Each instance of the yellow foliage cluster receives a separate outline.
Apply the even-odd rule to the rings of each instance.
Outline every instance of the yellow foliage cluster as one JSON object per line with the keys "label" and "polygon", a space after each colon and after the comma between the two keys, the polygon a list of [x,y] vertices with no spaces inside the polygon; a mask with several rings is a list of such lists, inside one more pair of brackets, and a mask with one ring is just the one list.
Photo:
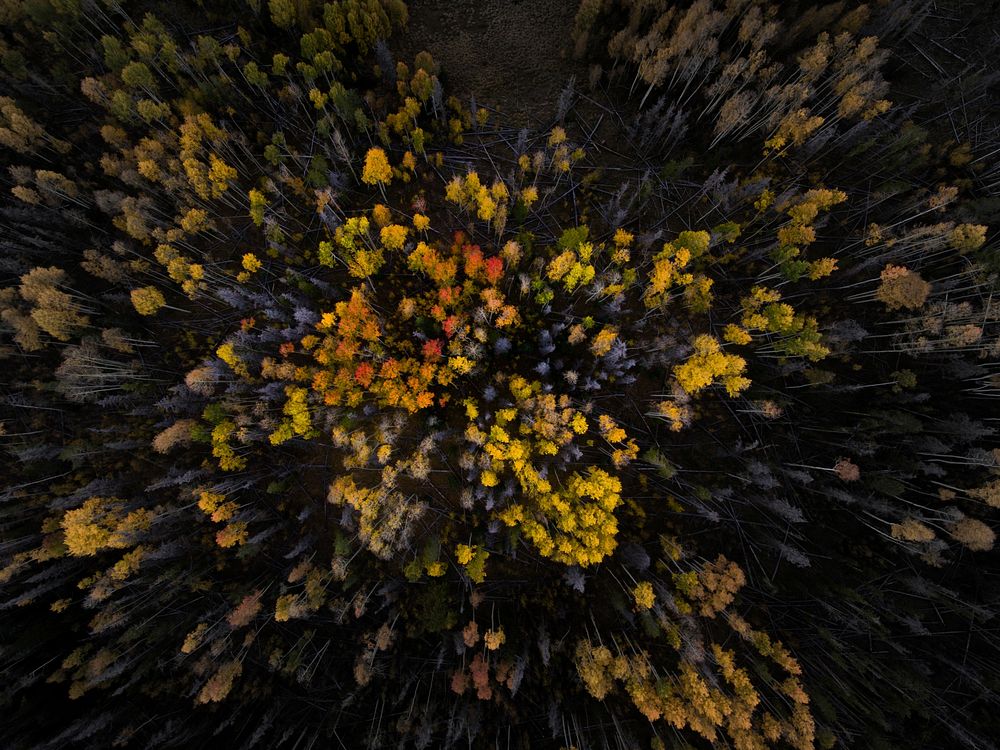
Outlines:
{"label": "yellow foliage cluster", "polygon": [[499,628],[495,630],[492,629],[485,632],[483,639],[485,645],[488,650],[494,651],[500,648],[506,640],[506,636],[503,628]]}
{"label": "yellow foliage cluster", "polygon": [[814,317],[797,314],[791,306],[781,301],[780,292],[765,287],[755,286],[749,295],[741,300],[743,313],[740,326],[731,325],[726,327],[725,338],[732,343],[747,343],[750,339],[749,330],[758,330],[779,335],[775,346],[786,354],[793,356],[803,356],[812,361],[822,360],[829,353],[829,349],[822,345],[817,321]]}
{"label": "yellow foliage cluster", "polygon": [[601,357],[609,353],[611,349],[618,337],[618,333],[616,328],[611,326],[606,326],[595,336],[591,343],[590,350],[597,357]]}
{"label": "yellow foliage cluster", "polygon": [[218,523],[226,521],[232,518],[238,509],[236,502],[226,500],[225,495],[202,489],[199,493],[198,507],[210,517],[212,521]]}
{"label": "yellow foliage cluster", "polygon": [[699,613],[705,617],[712,617],[726,609],[745,582],[745,576],[741,568],[735,563],[720,555],[715,562],[706,563],[698,573],[692,572],[674,575],[674,580],[680,595],[698,607]]}
{"label": "yellow foliage cluster", "polygon": [[[233,501],[227,501],[225,495],[202,489],[199,493],[198,507],[209,516],[214,523],[223,523],[231,520],[240,507]],[[235,521],[229,523],[216,533],[216,543],[223,548],[244,544],[248,538],[248,528],[245,521]]]}
{"label": "yellow foliage cluster", "polygon": [[612,460],[616,468],[622,468],[638,456],[638,444],[632,439],[628,438],[626,431],[617,424],[613,418],[606,414],[601,414],[598,420],[598,424],[602,435],[613,447]]}
{"label": "yellow foliage cluster", "polygon": [[380,237],[382,245],[389,250],[401,250],[406,240],[409,230],[407,227],[394,224],[390,224],[380,229]]}
{"label": "yellow foliage cluster", "polygon": [[495,180],[489,188],[481,182],[477,173],[473,171],[468,173],[465,177],[456,176],[447,184],[445,195],[446,199],[469,211],[475,209],[477,217],[485,221],[496,221],[501,224],[501,218],[505,220],[509,198],[509,190],[501,180]]}
{"label": "yellow foliage cluster", "polygon": [[[387,205],[379,203],[372,208],[371,215],[372,219],[379,228],[384,227],[392,223],[392,211]],[[364,230],[367,231],[367,225]]]}
{"label": "yellow foliage cluster", "polygon": [[362,181],[370,185],[381,184],[379,185],[387,184],[391,181],[392,175],[392,169],[389,163],[387,155],[383,149],[375,147],[368,150],[366,154],[362,175]]}
{"label": "yellow foliage cluster", "polygon": [[949,236],[949,244],[961,254],[963,255],[979,249],[985,244],[986,238],[986,234],[988,227],[984,225],[960,224],[953,229]]}
{"label": "yellow foliage cluster", "polygon": [[208,703],[222,701],[231,691],[235,680],[242,674],[242,663],[236,660],[232,660],[223,664],[219,668],[206,683],[198,694],[196,699],[197,703]]}
{"label": "yellow foliage cluster", "polygon": [[267,199],[261,191],[255,189],[251,189],[248,194],[249,202],[249,214],[254,224],[259,227],[263,225],[264,221],[264,211],[267,205]]}
{"label": "yellow foliage cluster", "polygon": [[332,571],[322,569],[306,560],[296,565],[288,575],[286,580],[290,584],[303,583],[303,591],[284,594],[276,599],[274,619],[279,622],[284,622],[289,620],[303,617],[320,609],[326,601],[327,587],[332,576]]}
{"label": "yellow foliage cluster", "polygon": [[425,508],[423,504],[410,501],[396,489],[390,472],[378,485],[370,488],[358,486],[350,475],[337,477],[329,486],[328,501],[336,505],[348,504],[358,512],[358,529],[360,538],[376,556],[387,560],[399,552],[400,540],[407,538],[411,525],[423,515]]}
{"label": "yellow foliage cluster", "polygon": [[247,253],[242,256],[241,263],[242,266],[245,271],[250,274],[254,273],[262,268],[262,262],[252,253]]}
{"label": "yellow foliage cluster", "polygon": [[677,400],[665,400],[657,404],[655,413],[669,421],[671,431],[677,432],[690,422],[692,416],[690,407],[687,404]]}
{"label": "yellow foliage cluster", "polygon": [[694,395],[717,382],[723,384],[729,396],[736,396],[750,385],[750,380],[742,376],[747,366],[745,360],[739,356],[722,352],[719,342],[710,335],[698,335],[693,342],[694,352],[684,363],[675,367],[673,373],[678,382],[687,393]]}
{"label": "yellow foliage cluster", "polygon": [[[335,230],[334,241],[342,252],[350,275],[357,278],[365,278],[377,272],[384,263],[384,256],[381,248],[373,244],[368,235],[370,224],[369,219],[363,215],[350,218]],[[321,264],[333,266],[332,246],[328,243],[321,243],[319,257]],[[391,231],[388,236],[391,242],[396,234]]]}
{"label": "yellow foliage cluster", "polygon": [[489,556],[489,552],[483,548],[477,545],[472,546],[463,544],[459,544],[456,548],[456,558],[459,563],[465,567],[470,579],[476,583],[482,583],[485,579],[485,564]]}
{"label": "yellow foliage cluster", "polygon": [[629,248],[634,240],[634,235],[623,228],[619,227],[615,232],[612,240],[614,245],[618,248]]}
{"label": "yellow foliage cluster", "polygon": [[621,504],[621,481],[600,469],[591,466],[586,474],[574,473],[563,479],[561,488],[557,488],[532,465],[532,456],[556,455],[560,448],[588,430],[586,416],[569,406],[569,398],[541,392],[541,384],[514,375],[508,382],[517,407],[498,409],[488,433],[470,421],[465,439],[483,448],[486,464],[479,481],[486,487],[498,486],[501,473],[511,471],[522,490],[522,501],[509,506],[497,515],[507,526],[518,527],[542,555],[566,564],[589,565],[600,561],[614,550],[616,544],[617,522],[612,512]]}
{"label": "yellow foliage cluster", "polygon": [[202,264],[195,263],[168,244],[159,244],[154,252],[154,257],[164,266],[172,280],[181,284],[182,289],[188,296],[193,298],[197,291],[204,287],[204,268]]}
{"label": "yellow foliage cluster", "polygon": [[711,291],[712,280],[702,273],[693,272],[693,263],[707,254],[710,238],[709,233],[704,231],[686,231],[680,233],[674,242],[665,243],[662,250],[653,259],[653,267],[650,272],[648,285],[643,293],[643,299],[647,308],[655,308],[665,303],[669,297],[671,290],[676,287],[683,287],[686,300],[692,309],[697,312],[704,312],[709,309],[712,299]]}
{"label": "yellow foliage cluster", "polygon": [[189,183],[199,197],[204,200],[220,198],[228,188],[229,183],[237,177],[236,169],[228,165],[214,153],[208,152],[208,165],[201,156],[205,139],[220,145],[228,138],[225,131],[216,127],[207,112],[196,115],[186,115],[184,121],[180,127],[179,156]]}
{"label": "yellow foliage cluster", "polygon": [[579,286],[585,286],[593,280],[596,271],[590,261],[594,251],[593,245],[588,242],[582,242],[573,249],[568,249],[551,260],[546,270],[546,275],[549,280],[555,282],[561,282],[566,292],[571,293]]}
{"label": "yellow foliage cluster", "polygon": [[244,378],[249,378],[249,371],[245,364],[238,356],[235,351],[233,344],[230,342],[225,342],[217,348],[216,355],[233,370],[234,373]]}
{"label": "yellow foliage cluster", "polygon": [[245,253],[241,259],[241,265],[243,270],[237,273],[236,278],[239,283],[246,283],[250,279],[252,275],[261,269],[263,265],[259,258],[254,253]]}
{"label": "yellow foliage cluster", "polygon": [[302,387],[294,386],[286,386],[285,392],[287,399],[282,411],[286,417],[275,431],[269,435],[269,440],[272,445],[278,445],[296,436],[308,438],[314,434],[311,424],[311,419],[308,408],[308,390]]}
{"label": "yellow foliage cluster", "polygon": [[797,750],[812,750],[816,726],[808,709],[808,699],[796,678],[792,677],[779,684],[779,689],[791,701],[791,717],[782,719],[775,716],[765,706],[747,671],[736,666],[734,653],[713,643],[711,650],[719,673],[711,674],[707,663],[697,666],[684,659],[672,675],[660,677],[654,672],[647,653],[615,654],[606,646],[584,639],[577,643],[574,658],[578,673],[589,694],[602,701],[620,684],[635,706],[650,722],[663,721],[677,730],[689,728],[711,743],[724,744],[719,735],[723,731],[729,740],[724,743],[741,750],[766,750],[782,740]]}
{"label": "yellow foliage cluster", "polygon": [[137,312],[142,315],[147,316],[155,314],[159,309],[165,305],[165,299],[162,293],[156,287],[150,286],[137,289],[131,291],[131,301]]}
{"label": "yellow foliage cluster", "polygon": [[811,115],[808,108],[800,108],[788,113],[780,122],[773,136],[765,141],[766,152],[770,150],[780,150],[789,143],[797,146],[802,144],[823,124],[824,120],[823,116]]}
{"label": "yellow foliage cluster", "polygon": [[138,510],[125,513],[123,509],[124,501],[116,498],[90,497],[80,508],[67,511],[63,517],[61,523],[65,544],[70,554],[76,556],[85,556],[94,555],[105,549],[121,549],[130,546],[137,535],[151,526],[152,514],[146,510]]}
{"label": "yellow foliage cluster", "polygon": [[637,610],[647,610],[651,609],[655,602],[655,596],[651,582],[647,581],[639,582],[633,589],[632,592]]}
{"label": "yellow foliage cluster", "polygon": [[[564,564],[586,566],[600,562],[615,550],[618,525],[613,511],[621,504],[621,482],[601,469],[590,467],[586,475],[574,473],[567,478],[563,489],[553,490],[545,479],[535,493],[526,492],[525,503],[514,503],[499,514],[499,518],[510,527],[517,526],[542,555]],[[547,486],[549,491],[540,491]]]}
{"label": "yellow foliage cluster", "polygon": [[213,456],[219,459],[220,468],[226,471],[239,471],[246,468],[246,459],[236,454],[235,450],[229,442],[229,438],[237,431],[236,425],[230,420],[223,420],[214,426],[210,436]]}
{"label": "yellow foliage cluster", "polygon": [[907,309],[918,309],[922,307],[930,293],[931,287],[930,283],[923,279],[920,274],[905,267],[888,264],[880,274],[880,284],[876,291],[875,297],[890,310]]}
{"label": "yellow foliage cluster", "polygon": [[817,280],[826,276],[836,270],[837,264],[835,258],[825,257],[811,262],[798,259],[802,251],[816,240],[815,230],[812,225],[821,211],[825,211],[847,200],[847,194],[839,190],[821,189],[813,189],[806,192],[802,198],[783,209],[792,221],[778,231],[778,247],[772,256],[778,263],[784,275],[791,280],[797,280],[805,274],[811,280]]}

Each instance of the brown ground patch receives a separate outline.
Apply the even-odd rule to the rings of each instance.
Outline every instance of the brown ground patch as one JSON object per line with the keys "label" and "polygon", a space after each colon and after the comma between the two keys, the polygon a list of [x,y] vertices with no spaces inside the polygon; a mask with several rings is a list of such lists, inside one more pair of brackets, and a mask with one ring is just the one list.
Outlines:
{"label": "brown ground patch", "polygon": [[571,33],[577,0],[409,0],[410,20],[408,31],[400,41],[399,58],[410,63],[417,52],[427,49],[442,66],[446,93],[455,95],[466,105],[474,94],[478,103],[500,110],[507,125],[545,128],[555,117],[559,95],[572,75],[576,75],[578,85],[586,85],[587,67],[573,59]]}

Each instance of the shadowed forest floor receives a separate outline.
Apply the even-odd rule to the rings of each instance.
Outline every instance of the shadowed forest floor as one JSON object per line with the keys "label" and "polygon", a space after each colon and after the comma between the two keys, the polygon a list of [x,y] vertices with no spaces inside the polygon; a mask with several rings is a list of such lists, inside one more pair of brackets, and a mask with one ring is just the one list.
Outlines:
{"label": "shadowed forest floor", "polygon": [[572,57],[572,41],[568,30],[572,29],[577,3],[572,0],[417,0],[409,4],[410,23],[407,35],[400,39],[400,59],[411,59],[415,53],[427,49],[441,65],[447,90],[466,104],[473,95],[482,103],[499,109],[509,125],[543,127],[555,117],[558,97],[571,76],[576,76],[578,84],[586,83],[587,67]]}

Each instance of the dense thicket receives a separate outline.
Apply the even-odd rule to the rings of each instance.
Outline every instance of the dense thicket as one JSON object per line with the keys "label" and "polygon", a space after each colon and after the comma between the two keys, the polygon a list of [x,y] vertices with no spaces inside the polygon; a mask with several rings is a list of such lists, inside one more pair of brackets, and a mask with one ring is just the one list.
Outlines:
{"label": "dense thicket", "polygon": [[[456,747],[675,748],[994,747],[998,682],[996,527],[1000,505],[1000,457],[993,406],[1000,391],[1000,302],[996,301],[999,139],[990,63],[923,48],[950,21],[925,2],[783,4],[760,1],[582,0],[569,38],[592,75],[568,84],[550,121],[516,132],[484,93],[469,103],[452,98],[433,50],[396,60],[409,11],[401,0],[11,1],[0,4],[0,143],[7,166],[0,206],[4,485],[0,500],[3,746],[16,747]],[[916,50],[934,78],[910,65]]]}

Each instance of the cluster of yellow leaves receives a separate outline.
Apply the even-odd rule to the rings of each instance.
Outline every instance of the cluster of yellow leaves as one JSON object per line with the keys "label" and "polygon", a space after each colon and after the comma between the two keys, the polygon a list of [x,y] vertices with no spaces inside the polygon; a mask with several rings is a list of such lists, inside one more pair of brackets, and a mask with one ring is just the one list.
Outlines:
{"label": "cluster of yellow leaves", "polygon": [[743,313],[740,326],[728,325],[724,335],[727,341],[738,344],[747,343],[751,340],[748,330],[758,330],[779,335],[774,346],[789,356],[803,356],[812,361],[822,360],[829,353],[829,349],[822,345],[817,321],[814,317],[797,314],[791,306],[781,301],[780,292],[756,285],[741,302]]}
{"label": "cluster of yellow leaves", "polygon": [[[975,488],[967,490],[969,496],[985,503],[989,506],[995,508],[1000,508],[1000,479],[995,479],[981,487]],[[1000,464],[1000,449],[994,449],[994,459]]]}
{"label": "cluster of yellow leaves", "polygon": [[233,683],[242,672],[242,663],[233,659],[223,664],[209,679],[198,694],[196,701],[200,703],[218,702],[224,700],[232,689]]}
{"label": "cluster of yellow leaves", "polygon": [[741,357],[723,352],[718,341],[711,336],[702,334],[693,340],[694,352],[684,363],[675,367],[673,373],[681,387],[690,395],[694,395],[717,382],[723,384],[729,396],[736,396],[750,385],[750,380],[742,376],[747,364]]}
{"label": "cluster of yellow leaves", "polygon": [[[555,455],[561,446],[567,445],[573,438],[573,434],[583,434],[587,429],[586,418],[579,412],[569,406],[569,396],[542,392],[541,382],[529,382],[521,376],[512,376],[507,383],[518,407],[501,409],[496,412],[485,450],[493,459],[516,461],[525,460],[535,452],[545,455]],[[524,415],[519,423],[513,424],[520,410]],[[513,432],[519,437],[512,437],[508,432]]]}
{"label": "cluster of yellow leaves", "polygon": [[409,231],[408,227],[394,224],[390,224],[380,229],[380,239],[383,246],[390,250],[402,250]]}
{"label": "cluster of yellow leaves", "polygon": [[478,174],[474,171],[469,173],[464,177],[456,176],[447,184],[445,195],[446,199],[469,211],[475,209],[477,217],[485,221],[495,221],[502,223],[501,219],[505,220],[509,195],[508,187],[501,181],[496,179],[490,187],[481,183]]}
{"label": "cluster of yellow leaves", "polygon": [[693,571],[674,575],[674,581],[679,594],[698,607],[699,614],[706,617],[712,617],[726,609],[745,582],[745,576],[741,568],[735,563],[720,555],[715,562],[706,563],[698,573]]}
{"label": "cluster of yellow leaves", "polygon": [[522,501],[511,505],[497,515],[509,527],[518,527],[542,555],[566,564],[589,565],[600,561],[614,550],[618,525],[613,512],[621,503],[621,482],[600,469],[591,467],[586,474],[574,473],[564,479],[559,489],[541,475],[531,462],[534,455],[556,455],[560,448],[588,430],[586,416],[569,406],[569,398],[541,392],[541,384],[514,375],[508,382],[517,407],[498,409],[488,433],[471,422],[466,431],[466,439],[476,445],[482,446],[487,464],[479,479],[485,487],[498,486],[500,475],[506,471],[512,472],[522,491]]}
{"label": "cluster of yellow leaves", "polygon": [[[571,153],[570,146],[567,142],[567,135],[565,129],[557,125],[551,132],[546,145],[553,149],[551,157],[551,166],[554,172],[568,172],[573,162],[583,158],[584,154],[583,150],[578,148]],[[536,156],[536,164],[538,159],[540,152]]]}
{"label": "cluster of yellow leaves", "polygon": [[219,199],[227,189],[230,181],[237,179],[236,169],[228,165],[214,153],[208,152],[208,165],[201,156],[204,139],[221,145],[228,138],[225,131],[216,127],[207,112],[196,115],[186,115],[184,123],[180,127],[181,136],[179,141],[180,149],[179,156],[190,185],[202,200]]}
{"label": "cluster of yellow leaves", "polygon": [[525,207],[526,208],[530,208],[538,199],[539,195],[537,187],[531,185],[523,188],[519,193],[519,198]]}
{"label": "cluster of yellow leaves", "polygon": [[236,424],[229,420],[223,420],[214,426],[210,436],[213,456],[219,459],[220,468],[226,471],[239,471],[246,468],[246,459],[236,454],[228,439],[237,431]]}
{"label": "cluster of yellow leaves", "polygon": [[208,630],[208,623],[199,623],[194,629],[187,634],[180,650],[182,654],[191,654],[200,646],[203,639]]}
{"label": "cluster of yellow leaves", "polygon": [[275,431],[268,435],[271,445],[278,445],[296,436],[308,438],[314,434],[311,424],[311,419],[308,408],[308,390],[302,387],[294,386],[286,386],[285,392],[287,399],[282,411],[286,417]]}
{"label": "cluster of yellow leaves", "polygon": [[[379,228],[384,227],[392,223],[392,211],[387,205],[379,203],[372,208],[371,215],[372,219]],[[367,227],[366,225],[365,231],[367,231]]]}
{"label": "cluster of yellow leaves", "polygon": [[241,259],[241,264],[243,268],[247,273],[252,274],[256,272],[262,268],[262,263],[256,255],[252,253],[245,253]]}
{"label": "cluster of yellow leaves", "polygon": [[413,270],[424,273],[438,285],[447,285],[453,282],[458,271],[458,265],[456,260],[452,258],[444,258],[435,247],[424,242],[418,242],[415,248],[408,256],[408,266]]}
{"label": "cluster of yellow leaves", "polygon": [[988,551],[993,548],[996,538],[995,533],[990,526],[978,519],[968,517],[964,517],[949,526],[949,533],[951,537],[973,551]]}
{"label": "cluster of yellow leaves", "polygon": [[592,281],[595,275],[595,267],[590,263],[594,248],[590,242],[582,242],[573,249],[567,249],[550,261],[546,270],[546,276],[551,281],[561,283],[567,292],[572,292],[579,286],[584,286]]}
{"label": "cluster of yellow leaves", "polygon": [[597,357],[601,357],[609,353],[611,349],[618,337],[618,333],[616,328],[612,326],[605,326],[594,338],[591,343],[590,350]]}
{"label": "cluster of yellow leaves", "polygon": [[780,121],[774,135],[765,141],[765,154],[772,150],[777,151],[786,146],[789,142],[797,146],[802,144],[824,123],[824,117],[816,115],[811,115],[808,108],[800,108],[789,113]]}
{"label": "cluster of yellow leaves", "polygon": [[287,579],[288,584],[303,583],[303,589],[298,592],[291,592],[279,596],[275,603],[274,620],[281,622],[303,617],[320,609],[326,601],[327,586],[334,574],[331,570],[320,568],[306,559],[295,566],[288,574]]}
{"label": "cluster of yellow leaves", "polygon": [[565,488],[554,490],[545,479],[535,493],[526,493],[525,502],[513,504],[499,514],[499,518],[510,527],[518,527],[543,556],[564,564],[585,566],[598,563],[614,551],[618,527],[614,512],[621,503],[621,482],[601,469],[590,466],[586,475],[573,473],[564,482]]}
{"label": "cluster of yellow leaves", "polygon": [[656,414],[668,420],[670,424],[671,431],[677,432],[690,422],[692,416],[690,407],[685,403],[675,400],[666,400],[658,403],[656,409]]}
{"label": "cluster of yellow leaves", "polygon": [[383,149],[375,147],[368,150],[366,154],[362,175],[362,181],[369,185],[373,185],[377,184],[382,185],[387,184],[391,181],[392,175],[392,169],[389,163],[387,155]]}
{"label": "cluster of yellow leaves", "polygon": [[827,276],[835,270],[837,266],[835,258],[825,257],[811,262],[799,259],[803,250],[815,241],[816,235],[812,224],[821,211],[825,211],[847,200],[847,194],[838,190],[814,189],[806,192],[801,199],[783,209],[790,219],[790,223],[778,230],[778,247],[772,255],[786,278],[794,281],[806,274],[810,280],[817,280]]}
{"label": "cluster of yellow leaves", "polygon": [[880,274],[880,284],[875,293],[876,298],[890,310],[907,309],[918,309],[923,306],[931,290],[931,285],[920,276],[920,274],[905,267],[888,264]]}
{"label": "cluster of yellow leaves", "polygon": [[67,511],[61,521],[65,544],[70,554],[76,556],[85,556],[94,555],[105,549],[121,549],[130,546],[137,535],[151,526],[152,514],[146,510],[138,510],[127,513],[123,511],[124,501],[117,498],[91,497],[80,508]]}
{"label": "cluster of yellow leaves", "polygon": [[218,523],[226,521],[232,518],[238,509],[236,502],[226,500],[225,495],[207,490],[201,490],[199,494],[198,507],[210,517],[212,521]]}
{"label": "cluster of yellow leaves", "polygon": [[[388,471],[379,484],[372,487],[359,487],[351,476],[338,476],[329,486],[328,501],[336,505],[348,504],[358,512],[358,524],[359,536],[369,550],[380,558],[387,559],[398,553],[401,539],[406,539],[410,525],[421,517],[425,509],[423,504],[411,501],[393,486],[392,472]],[[429,572],[434,572],[435,568],[430,568]]]}
{"label": "cluster of yellow leaves", "polygon": [[489,556],[489,552],[483,548],[477,545],[472,546],[463,544],[459,544],[456,548],[456,558],[459,563],[464,566],[471,580],[476,583],[482,583],[485,579],[485,564]]}
{"label": "cluster of yellow leaves", "polygon": [[159,244],[154,252],[154,256],[159,263],[164,266],[172,280],[180,284],[183,290],[188,296],[193,298],[197,291],[203,288],[204,268],[202,264],[195,263],[168,244]]}
{"label": "cluster of yellow leaves", "polygon": [[216,351],[216,355],[233,370],[234,373],[244,378],[249,378],[249,372],[244,362],[238,356],[235,351],[233,344],[229,341],[219,346]]}
{"label": "cluster of yellow leaves", "polygon": [[[412,132],[415,128],[418,117],[421,111],[421,106],[419,101],[413,97],[407,96],[400,107],[396,112],[388,114],[385,120],[385,126],[398,135],[404,135]],[[413,139],[411,134],[411,140],[419,141],[421,138]]]}
{"label": "cluster of yellow leaves", "polygon": [[692,271],[693,264],[707,254],[710,240],[710,233],[703,231],[686,231],[680,233],[674,242],[665,243],[661,252],[654,256],[648,285],[643,294],[643,299],[647,308],[658,307],[666,302],[673,288],[680,287],[684,289],[685,299],[692,309],[697,312],[704,312],[709,309],[712,299],[711,291],[712,280],[702,273],[696,273]]}
{"label": "cluster of yellow leaves", "polygon": [[[350,218],[335,230],[334,241],[342,252],[350,275],[357,278],[365,278],[377,272],[385,262],[382,249],[371,242],[368,234],[370,226],[369,219],[364,216]],[[327,242],[320,242],[319,259],[322,264],[330,266],[334,265],[333,246]]]}
{"label": "cluster of yellow leaves", "polygon": [[[233,501],[226,500],[225,495],[202,489],[199,493],[198,507],[209,516],[214,523],[223,523],[231,520],[237,511],[239,506]],[[248,529],[245,521],[236,521],[227,524],[216,533],[216,543],[221,547],[226,548],[246,543],[248,536]]]}
{"label": "cluster of yellow leaves", "polygon": [[[808,709],[808,699],[796,677],[798,665],[789,657],[785,664],[792,669],[792,676],[777,685],[779,691],[791,700],[791,716],[783,719],[772,714],[765,706],[747,671],[736,666],[734,653],[712,643],[712,653],[718,673],[712,675],[709,661],[698,665],[682,659],[675,673],[663,676],[654,671],[648,653],[615,654],[606,646],[584,639],[577,643],[574,660],[580,677],[589,694],[599,700],[604,700],[619,683],[638,711],[651,723],[662,720],[677,730],[689,728],[709,742],[750,750],[764,750],[783,740],[798,750],[810,750],[814,747],[815,723]],[[729,741],[721,742],[720,730],[727,735]],[[751,632],[763,644],[762,634]]]}
{"label": "cluster of yellow leaves", "polygon": [[949,236],[949,245],[963,255],[979,249],[985,244],[986,238],[986,234],[988,227],[984,225],[960,224],[953,229]]}
{"label": "cluster of yellow leaves", "polygon": [[483,637],[484,643],[487,649],[493,651],[498,650],[506,640],[505,631],[501,628],[495,629],[497,630],[491,629],[486,632]]}
{"label": "cluster of yellow leaves", "polygon": [[614,245],[619,248],[629,248],[634,240],[634,234],[626,230],[622,227],[619,227],[615,232],[612,239]]}
{"label": "cluster of yellow leaves", "polygon": [[598,421],[599,428],[603,437],[613,446],[612,460],[616,468],[622,468],[638,456],[638,444],[632,439],[628,438],[626,431],[617,424],[613,418],[606,414],[600,414]]}
{"label": "cluster of yellow leaves", "polygon": [[655,595],[650,581],[644,581],[639,583],[633,588],[632,592],[637,610],[647,610],[651,609],[655,602]]}
{"label": "cluster of yellow leaves", "polygon": [[245,253],[241,259],[241,265],[243,270],[238,273],[236,277],[238,282],[242,283],[246,283],[252,275],[261,269],[263,265],[259,258],[254,253]]}
{"label": "cluster of yellow leaves", "polygon": [[148,286],[133,290],[130,293],[132,303],[136,310],[142,315],[146,316],[155,314],[166,303],[163,295],[156,287]]}
{"label": "cluster of yellow leaves", "polygon": [[267,199],[261,191],[255,189],[251,189],[248,194],[249,202],[249,214],[254,224],[259,227],[263,225],[264,219],[264,211],[267,205]]}

